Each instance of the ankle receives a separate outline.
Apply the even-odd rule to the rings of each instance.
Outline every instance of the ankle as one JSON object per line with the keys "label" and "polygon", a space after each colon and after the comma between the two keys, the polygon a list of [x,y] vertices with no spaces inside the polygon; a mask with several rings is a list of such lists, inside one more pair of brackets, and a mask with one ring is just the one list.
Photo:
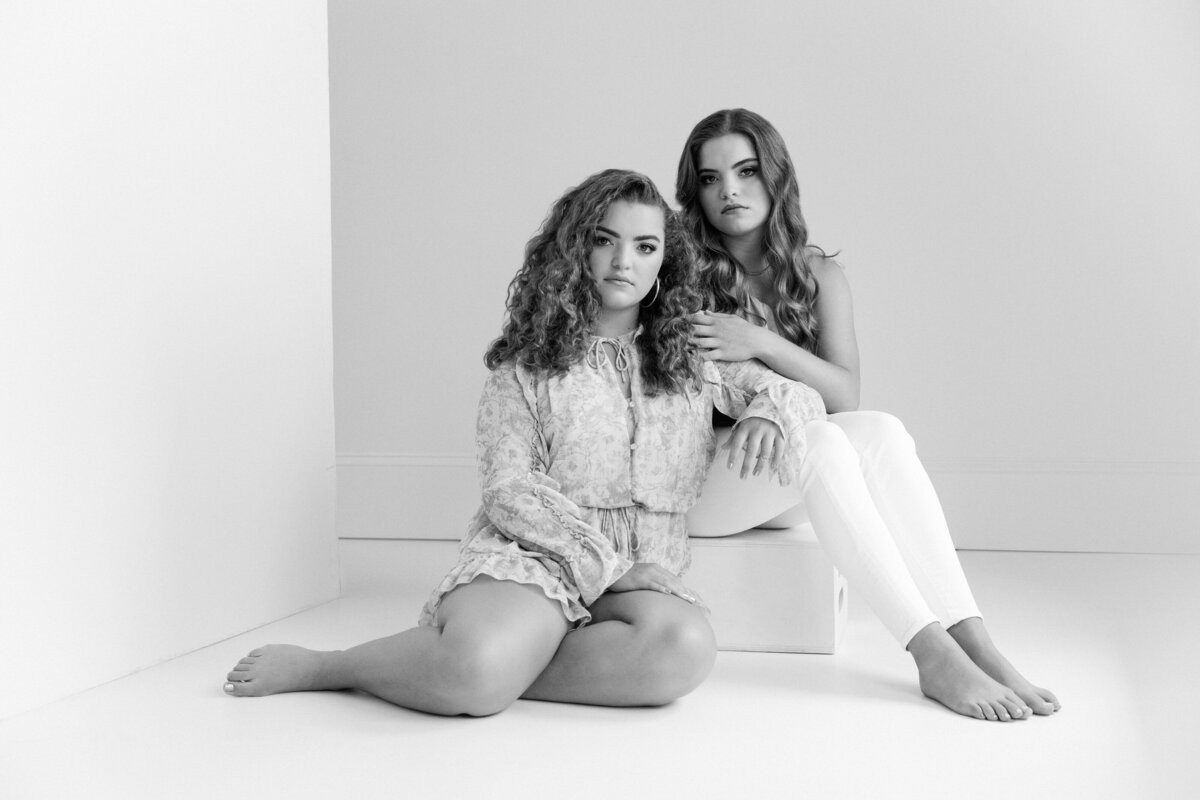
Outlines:
{"label": "ankle", "polygon": [[345,651],[341,650],[315,651],[313,680],[324,688],[333,690],[353,687],[353,678],[350,667],[350,661],[345,658]]}
{"label": "ankle", "polygon": [[919,666],[936,661],[940,661],[952,655],[956,651],[961,651],[955,641],[939,623],[934,622],[921,629],[910,640],[906,648]]}
{"label": "ankle", "polygon": [[947,632],[959,645],[966,653],[973,655],[986,655],[997,651],[981,618],[977,617],[972,617],[963,620],[951,626]]}

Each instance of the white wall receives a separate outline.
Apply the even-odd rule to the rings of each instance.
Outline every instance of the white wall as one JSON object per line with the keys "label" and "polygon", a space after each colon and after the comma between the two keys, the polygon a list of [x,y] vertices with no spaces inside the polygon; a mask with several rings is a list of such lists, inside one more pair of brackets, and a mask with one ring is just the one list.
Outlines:
{"label": "white wall", "polygon": [[863,360],[864,407],[890,410],[906,421],[943,497],[957,541],[963,547],[1067,550],[1200,551],[1200,431],[1192,412],[1200,403],[1200,238],[1200,5],[1175,2],[727,2],[483,3],[404,4],[335,0],[330,10],[334,191],[335,325],[340,536],[458,537],[474,506],[473,429],[485,345],[499,332],[504,293],[527,240],[561,190],[599,169],[617,166],[644,170],[671,196],[679,151],[694,122],[721,107],[746,106],[772,119],[790,144],[814,241],[841,254],[853,287]]}
{"label": "white wall", "polygon": [[[0,717],[34,707],[330,599],[337,593],[333,500],[331,270],[326,5],[322,2],[39,2],[0,5],[0,466]],[[206,688],[219,697],[221,674]]]}

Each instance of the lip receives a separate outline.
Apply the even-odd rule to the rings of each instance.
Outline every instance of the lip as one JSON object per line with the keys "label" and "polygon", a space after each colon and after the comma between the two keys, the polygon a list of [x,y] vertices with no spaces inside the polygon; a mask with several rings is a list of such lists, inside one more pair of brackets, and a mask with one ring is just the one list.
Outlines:
{"label": "lip", "polygon": [[721,210],[721,214],[731,213],[738,210],[746,210],[749,208],[743,205],[737,204],[728,204]]}
{"label": "lip", "polygon": [[616,283],[624,284],[632,287],[634,286],[633,282],[627,279],[618,277],[610,277],[605,279],[605,282]]}

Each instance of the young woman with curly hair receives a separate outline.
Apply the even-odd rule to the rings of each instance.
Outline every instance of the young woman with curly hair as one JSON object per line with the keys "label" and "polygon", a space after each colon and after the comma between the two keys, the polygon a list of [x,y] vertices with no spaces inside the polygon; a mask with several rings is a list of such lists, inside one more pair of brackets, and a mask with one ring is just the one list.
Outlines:
{"label": "young woman with curly hair", "polygon": [[744,108],[717,111],[696,125],[687,140],[678,167],[676,197],[686,224],[696,241],[709,310],[694,315],[694,341],[708,360],[759,360],[779,373],[810,385],[821,393],[830,416],[805,426],[809,449],[793,492],[770,489],[751,497],[746,487],[733,487],[722,470],[714,470],[692,515],[699,520],[720,520],[724,527],[695,532],[721,536],[758,525],[801,500],[803,506],[786,513],[775,524],[808,516],[825,551],[917,663],[921,691],[962,715],[1004,721],[1054,713],[1060,706],[1053,693],[1030,684],[992,643],[960,566],[939,501],[904,426],[893,415],[859,410],[859,361],[849,284],[842,267],[809,241],[794,167],[780,134],[765,118]]}
{"label": "young woman with curly hair", "polygon": [[237,697],[292,691],[357,688],[404,707],[440,714],[488,715],[502,710],[518,698],[619,706],[664,704],[688,693],[708,675],[716,655],[713,634],[699,600],[679,579],[689,561],[684,513],[697,497],[715,445],[710,419],[714,406],[741,418],[734,436],[738,448],[745,446],[744,471],[765,451],[802,459],[805,423],[825,413],[818,393],[752,363],[717,365],[701,360],[690,343],[690,315],[700,307],[696,270],[686,235],[652,183],[637,173],[610,169],[591,177],[559,199],[526,250],[524,264],[510,285],[504,330],[484,356],[490,372],[478,410],[477,441],[482,502],[461,545],[458,563],[433,591],[416,628],[343,651],[321,652],[280,644],[253,651],[228,674],[225,691]]}

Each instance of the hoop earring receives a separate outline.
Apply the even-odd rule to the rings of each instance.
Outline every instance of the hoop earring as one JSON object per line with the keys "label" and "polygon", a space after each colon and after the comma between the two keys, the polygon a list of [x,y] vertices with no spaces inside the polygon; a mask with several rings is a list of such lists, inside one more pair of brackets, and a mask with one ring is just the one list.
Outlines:
{"label": "hoop earring", "polygon": [[656,276],[654,295],[651,299],[649,303],[643,302],[639,305],[644,308],[652,307],[657,300],[659,292],[660,284],[660,280]]}

